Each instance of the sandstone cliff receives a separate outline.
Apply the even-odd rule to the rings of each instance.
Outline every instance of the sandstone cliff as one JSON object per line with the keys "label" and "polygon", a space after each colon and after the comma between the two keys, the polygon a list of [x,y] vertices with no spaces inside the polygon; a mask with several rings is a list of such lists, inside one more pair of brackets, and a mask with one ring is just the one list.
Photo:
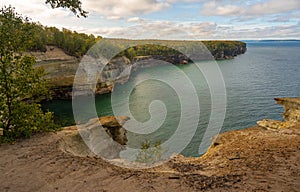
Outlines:
{"label": "sandstone cliff", "polygon": [[[109,61],[109,62],[104,68],[101,74],[99,75],[97,84],[91,88],[92,92],[96,94],[102,94],[112,92],[114,88],[115,83],[124,83],[128,81],[132,69],[136,69],[140,67],[149,67],[162,64],[162,62],[156,62],[159,60],[170,63],[177,64],[187,64],[191,61],[189,57],[180,53],[175,54],[169,54],[142,56],[136,56],[129,60],[125,55],[116,57]],[[29,53],[37,57],[37,66],[44,68],[47,74],[45,78],[49,79],[54,98],[65,99],[70,99],[72,96],[73,85],[75,74],[79,66],[80,61],[78,58],[67,55],[61,49],[54,46],[46,46],[46,52],[35,52]],[[247,49],[245,43],[238,42],[220,43],[221,47],[213,47],[217,45],[210,42],[206,42],[206,47],[210,50],[212,55],[207,54],[202,55],[198,53],[195,53],[193,58],[201,60],[206,59],[211,59],[212,56],[216,59],[230,59],[239,54],[245,53]],[[80,85],[76,87],[83,90],[83,95],[88,85]]]}
{"label": "sandstone cliff", "polygon": [[257,122],[258,125],[265,128],[270,129],[277,129],[286,128],[294,126],[298,124],[300,124],[300,97],[298,98],[275,98],[275,102],[276,100],[278,104],[283,105],[284,109],[283,117],[285,120],[286,121],[282,121],[267,119],[262,120]]}
{"label": "sandstone cliff", "polygon": [[[295,191],[299,191],[300,167],[300,124],[293,127],[272,130],[259,127],[255,127],[222,133],[215,139],[210,148],[204,156],[195,158],[177,155],[161,166],[149,169],[129,169],[115,166],[88,152],[88,148],[82,141],[75,126],[66,128],[56,133],[47,133],[35,135],[30,139],[19,141],[13,145],[4,143],[0,145],[1,188],[7,191],[121,191],[125,189],[129,191],[216,191]],[[295,119],[294,110],[298,108],[299,98],[275,99],[286,106],[289,114],[287,119]],[[113,126],[117,124],[108,122],[107,126]],[[114,122],[115,118],[106,120]]]}
{"label": "sandstone cliff", "polygon": [[[53,93],[53,98],[66,99],[70,99],[72,96],[72,91],[73,87],[74,77],[79,66],[80,60],[74,57],[70,56],[66,54],[59,48],[52,46],[47,46],[47,52],[33,52],[29,53],[36,57],[37,61],[36,67],[41,67],[45,69],[46,74],[45,78],[48,79]],[[127,81],[130,75],[131,67],[129,58],[124,57],[119,57],[113,59],[106,65],[101,74],[98,81],[95,91],[96,94],[101,94],[108,93],[112,91],[115,83],[122,83]]]}

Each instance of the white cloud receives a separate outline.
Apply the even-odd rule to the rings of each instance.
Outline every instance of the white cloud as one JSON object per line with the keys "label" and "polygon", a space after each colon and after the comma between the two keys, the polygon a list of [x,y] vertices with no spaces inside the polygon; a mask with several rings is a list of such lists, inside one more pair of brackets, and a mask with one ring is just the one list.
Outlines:
{"label": "white cloud", "polygon": [[119,16],[107,16],[106,19],[111,20],[119,20],[124,18],[120,16]]}
{"label": "white cloud", "polygon": [[192,23],[188,22],[178,23],[170,21],[153,21],[135,17],[127,19],[130,22],[134,22],[134,25],[126,27],[100,28],[89,30],[87,32],[92,32],[105,37],[125,38],[134,39],[207,39],[212,38],[216,30],[217,26],[215,23],[206,22],[196,23]]}
{"label": "white cloud", "polygon": [[101,15],[107,16],[110,17],[114,16],[115,17],[123,17],[139,15],[145,14],[162,10],[162,9],[170,7],[170,5],[168,2],[164,2],[155,0],[105,0],[107,1],[101,0],[86,0],[81,2],[83,2],[83,7],[88,11],[93,11]]}
{"label": "white cloud", "polygon": [[281,22],[283,23],[295,21],[300,21],[300,12],[296,13],[289,13],[277,15],[272,16],[269,20],[271,22]]}
{"label": "white cloud", "polygon": [[269,0],[269,1],[261,3],[255,4],[249,7],[249,9],[247,12],[248,14],[252,14],[251,13],[255,15],[259,14],[260,15],[269,14],[273,14],[291,11],[300,9],[300,1],[298,0]]}
{"label": "white cloud", "polygon": [[134,25],[126,27],[116,27],[108,28],[104,27],[91,29],[87,29],[86,32],[111,38],[143,39],[184,39],[188,40],[215,39],[243,39],[286,38],[295,38],[300,37],[300,24],[290,25],[266,26],[259,26],[255,24],[249,25],[219,25],[215,23],[207,22],[193,23],[187,22],[183,22],[179,23],[168,21],[153,21],[142,19],[144,21],[141,23],[137,23]]}
{"label": "white cloud", "polygon": [[221,25],[218,29],[218,38],[227,39],[235,39],[238,37],[241,39],[275,39],[280,38],[278,39],[291,38],[296,38],[300,36],[300,26],[298,25],[289,25],[267,26],[258,26],[254,24],[253,26],[234,26],[222,28]]}
{"label": "white cloud", "polygon": [[[299,18],[300,10],[300,0],[287,0],[283,1],[275,0],[210,0],[125,0],[113,0],[109,1],[83,0],[84,9],[88,7],[87,11],[93,10],[87,19],[83,18],[77,19],[69,10],[61,9],[51,9],[49,5],[45,5],[44,0],[0,0],[0,6],[8,5],[10,4],[15,7],[17,12],[30,17],[35,21],[39,21],[44,25],[68,28],[80,32],[90,33],[107,37],[139,39],[147,38],[148,39],[231,39],[270,38],[300,38],[300,22]],[[147,20],[140,15],[157,11],[162,12],[167,8],[175,9],[170,11],[174,13],[185,5],[194,5],[195,2],[203,3],[201,11],[202,15],[198,15],[194,20],[199,22],[189,22],[191,19],[185,15],[178,15],[179,20],[175,21],[165,20],[164,16],[170,17],[166,13],[162,13],[162,16],[156,19],[149,17],[149,15]],[[210,15],[216,15],[220,16],[221,20],[211,19]],[[173,3],[178,3],[176,6],[172,7]],[[190,14],[200,14],[195,12]],[[227,16],[232,16],[228,20]],[[248,19],[257,19],[252,21]],[[241,22],[232,22],[237,20]]]}
{"label": "white cloud", "polygon": [[254,16],[259,16],[273,14],[283,13],[291,11],[296,11],[300,9],[300,0],[271,0],[261,1],[257,3],[253,3],[248,5],[246,3],[238,2],[238,4],[228,4],[228,1],[221,0],[217,1],[215,0],[204,4],[200,13],[204,15],[211,16],[247,16],[245,17]]}
{"label": "white cloud", "polygon": [[0,6],[2,7],[11,5],[11,6],[15,8],[17,13],[21,14],[30,18],[32,21],[37,22],[41,22],[42,24],[53,25],[58,24],[61,19],[65,19],[69,17],[72,13],[69,11],[62,9],[52,9],[47,5],[45,4],[43,0],[24,0],[20,1],[16,0],[1,0],[0,2]]}
{"label": "white cloud", "polygon": [[131,22],[140,23],[147,21],[146,20],[139,17],[130,17],[132,18],[128,18],[127,21],[127,22]]}
{"label": "white cloud", "polygon": [[165,0],[165,2],[173,3],[176,2],[188,2],[186,3],[193,2],[202,2],[206,0]]}

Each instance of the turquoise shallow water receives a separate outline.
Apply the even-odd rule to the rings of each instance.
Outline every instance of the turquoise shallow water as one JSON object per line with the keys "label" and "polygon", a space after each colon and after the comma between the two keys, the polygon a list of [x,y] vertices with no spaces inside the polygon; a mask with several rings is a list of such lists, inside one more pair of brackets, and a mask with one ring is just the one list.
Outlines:
{"label": "turquoise shallow water", "polygon": [[[220,68],[225,82],[227,103],[225,120],[221,131],[240,129],[255,125],[258,120],[266,118],[277,119],[282,119],[281,114],[283,110],[281,106],[276,105],[273,99],[275,97],[293,97],[300,96],[300,53],[300,42],[247,42],[248,50],[246,54],[237,56],[234,60],[230,60],[218,61],[217,64]],[[181,110],[180,105],[181,103],[174,90],[168,85],[155,80],[148,80],[138,85],[131,93],[129,100],[129,107],[133,116],[140,122],[145,122],[151,118],[149,111],[149,106],[153,100],[161,100],[165,105],[167,110],[166,119],[160,127],[160,128],[148,134],[138,134],[129,131],[127,136],[129,140],[128,145],[135,148],[140,146],[140,143],[146,140],[163,142],[168,140],[175,131],[180,120]],[[208,87],[205,79],[193,64],[178,66],[178,69],[182,71],[190,77],[194,84],[199,100],[201,112],[198,127],[191,141],[182,153],[188,156],[199,156],[198,149],[209,120],[211,108],[211,99]],[[152,76],[158,72],[165,74],[165,77],[175,78],[175,81],[181,86],[187,86],[183,83],[176,81],[174,68],[169,66],[159,66],[157,67],[145,68],[133,73],[129,82],[123,85],[118,85],[114,94],[118,96],[114,103],[118,106],[125,105],[126,101],[121,96],[131,89],[134,84],[141,79]],[[72,108],[72,101],[55,100],[43,104],[44,108],[55,112],[56,118],[66,125],[74,123]],[[113,115],[111,104],[111,93],[95,97],[96,110],[99,116]],[[83,116],[90,116],[89,106],[83,106],[82,109]],[[182,139],[185,140],[185,133],[191,131],[190,125],[186,123],[186,128],[182,135]],[[193,117],[195,113],[191,106],[191,110],[187,112],[186,116]],[[160,115],[162,110],[161,108],[154,108],[153,113]],[[197,63],[199,66],[207,64],[203,63]],[[186,95],[193,94],[187,90]],[[188,106],[193,104],[186,101]]]}

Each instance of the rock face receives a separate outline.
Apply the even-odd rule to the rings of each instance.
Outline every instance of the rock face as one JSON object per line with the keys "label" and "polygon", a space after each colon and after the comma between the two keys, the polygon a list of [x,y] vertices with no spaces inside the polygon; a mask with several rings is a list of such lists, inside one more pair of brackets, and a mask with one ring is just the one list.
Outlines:
{"label": "rock face", "polygon": [[300,123],[300,97],[296,98],[275,98],[275,100],[278,104],[283,105],[284,109],[283,118],[288,122],[296,123]]}
{"label": "rock face", "polygon": [[73,96],[92,95],[96,94],[97,95],[112,92],[114,88],[115,83],[123,83],[127,82],[130,76],[131,72],[131,68],[132,66],[129,59],[125,57],[118,57],[111,60],[104,66],[105,61],[102,61],[101,58],[97,59],[90,56],[86,56],[81,60],[81,64],[76,72],[76,79],[74,79],[73,87],[73,91],[75,91]]}
{"label": "rock face", "polygon": [[111,60],[104,68],[102,73],[100,77],[100,81],[102,82],[106,82],[108,81],[112,82],[121,83],[126,82],[129,78],[131,71],[131,62],[127,57],[123,56],[122,57],[118,57]]}
{"label": "rock face", "polygon": [[99,119],[101,124],[105,130],[108,135],[115,141],[122,145],[126,145],[127,141],[128,141],[126,135],[126,129],[122,127],[129,118],[130,117],[125,116],[121,116],[117,117],[113,116],[109,116],[105,117],[100,117]]}
{"label": "rock face", "polygon": [[[182,64],[187,64],[191,62],[190,58],[183,54],[173,54],[169,55],[159,55],[141,56],[135,57],[131,62],[127,57],[123,56],[114,58],[106,65],[98,76],[97,84],[89,85],[83,84],[75,87],[80,90],[78,95],[91,94],[103,94],[112,92],[116,83],[123,83],[127,82],[131,74],[132,69],[136,69],[142,67],[149,67],[157,65],[162,65],[163,63]],[[52,46],[48,46],[46,52],[37,52],[29,53],[37,57],[37,66],[44,68],[47,74],[44,78],[48,79],[52,86],[53,98],[60,99],[71,99],[73,88],[75,75],[79,66],[80,60],[66,54],[59,48]],[[208,54],[201,55],[200,53],[195,53],[193,57],[195,59],[203,60],[210,59],[230,59],[237,55],[245,53],[247,49],[245,43],[241,43],[234,46],[221,49],[217,49]],[[88,76],[88,70],[98,70],[97,65],[93,66],[87,65],[87,71],[83,71],[83,76]],[[81,82],[87,82],[84,78]]]}
{"label": "rock face", "polygon": [[282,121],[269,119],[264,119],[262,120],[257,122],[258,125],[265,128],[270,129],[279,129],[291,127],[296,125],[295,124],[291,122]]}
{"label": "rock face", "polygon": [[[126,121],[129,120],[129,117],[123,116],[116,116],[118,117],[110,116],[105,116],[107,117],[102,117],[89,120],[87,123],[78,125],[77,126],[79,132],[86,144],[93,153],[99,156],[103,157],[107,159],[113,159],[118,158],[121,151],[125,149],[125,146],[127,142],[126,129],[122,127]],[[102,126],[101,128],[100,123]]]}
{"label": "rock face", "polygon": [[265,119],[261,121],[258,121],[257,124],[262,127],[269,129],[277,129],[286,128],[294,126],[298,124],[300,124],[300,98],[275,98],[275,100],[278,104],[283,105],[284,109],[283,117],[285,120],[284,122],[275,120]]}
{"label": "rock face", "polygon": [[[47,46],[47,52],[37,52],[27,53],[35,56],[37,60],[36,67],[41,67],[45,69],[46,74],[45,78],[49,80],[53,94],[53,98],[60,99],[71,99],[74,81],[74,77],[79,66],[80,61],[76,58],[66,54],[59,48],[51,46]],[[114,83],[122,83],[127,82],[131,72],[131,63],[129,59],[125,57],[119,57],[111,60],[104,68],[102,72],[98,78],[99,78],[98,82],[93,91],[96,94],[103,94],[112,92],[114,87]]]}
{"label": "rock face", "polygon": [[215,59],[218,60],[228,59],[232,59],[236,56],[242,54],[244,54],[247,50],[245,43],[244,45],[241,45],[234,47],[233,48],[220,51],[216,51],[215,53],[212,53]]}

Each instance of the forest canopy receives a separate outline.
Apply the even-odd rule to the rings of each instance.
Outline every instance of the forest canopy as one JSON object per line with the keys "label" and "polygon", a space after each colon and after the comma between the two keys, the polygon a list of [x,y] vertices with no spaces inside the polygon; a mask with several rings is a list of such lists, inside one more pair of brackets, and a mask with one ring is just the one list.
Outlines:
{"label": "forest canopy", "polygon": [[46,52],[46,45],[51,45],[56,46],[64,50],[64,52],[71,56],[80,57],[84,55],[89,49],[92,46],[99,40],[103,37],[97,36],[96,38],[93,34],[89,35],[82,33],[77,33],[79,32],[69,30],[64,28],[61,30],[55,27],[45,27],[38,23],[23,23],[23,25],[30,25],[31,31],[31,42],[32,46],[30,47],[28,51],[39,51]]}
{"label": "forest canopy", "polygon": [[[246,48],[246,44],[239,41],[185,41],[151,40],[138,40],[116,39],[109,39],[110,43],[105,49],[111,49],[124,50],[116,56],[126,56],[131,60],[137,56],[157,55],[164,56],[174,55],[178,54],[176,47],[185,52],[192,53],[196,50],[203,49],[203,44],[216,59],[223,59],[224,55],[229,57],[234,56]],[[25,18],[19,32],[21,33],[30,32],[30,39],[27,51],[39,51],[46,52],[47,50],[46,46],[49,45],[56,46],[62,49],[67,54],[79,58],[86,54],[86,52],[102,38],[101,36],[95,36],[92,34],[87,34],[69,30],[64,28],[61,30],[55,27],[50,27],[44,26],[39,23],[29,22],[29,19]],[[129,45],[136,44],[137,41],[141,45],[133,47]],[[125,50],[124,47],[131,47]]]}

